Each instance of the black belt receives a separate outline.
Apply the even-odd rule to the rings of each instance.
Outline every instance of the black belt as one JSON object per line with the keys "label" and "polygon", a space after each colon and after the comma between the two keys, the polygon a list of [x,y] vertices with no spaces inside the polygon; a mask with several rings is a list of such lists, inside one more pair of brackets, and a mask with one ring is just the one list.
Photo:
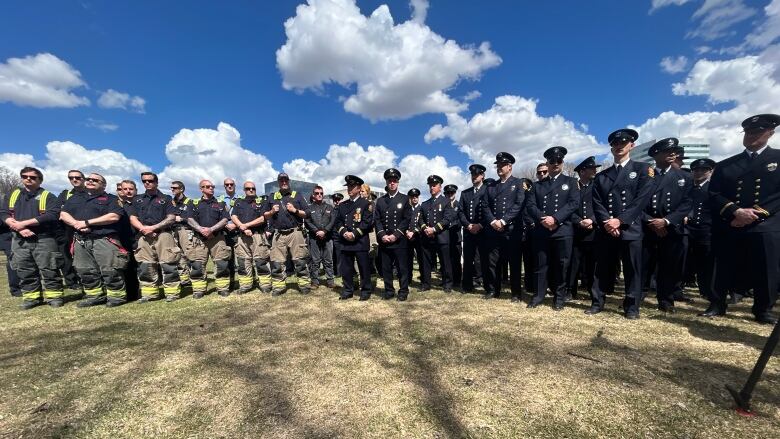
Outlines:
{"label": "black belt", "polygon": [[296,231],[300,231],[302,229],[298,228],[292,228],[288,229],[277,229],[276,231],[282,234],[288,234],[292,233]]}

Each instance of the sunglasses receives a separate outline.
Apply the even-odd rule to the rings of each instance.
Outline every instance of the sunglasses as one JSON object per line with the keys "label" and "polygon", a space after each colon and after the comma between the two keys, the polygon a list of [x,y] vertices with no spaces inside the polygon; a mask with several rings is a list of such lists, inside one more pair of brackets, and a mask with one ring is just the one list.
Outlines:
{"label": "sunglasses", "polygon": [[38,176],[36,175],[21,175],[21,178],[27,180],[36,181],[38,180]]}
{"label": "sunglasses", "polygon": [[68,179],[71,180],[81,180],[85,177],[79,176],[68,176]]}
{"label": "sunglasses", "polygon": [[537,175],[543,175],[548,173],[548,171],[537,171]]}
{"label": "sunglasses", "polygon": [[244,190],[247,191],[254,191],[257,189],[254,187],[244,187]]}
{"label": "sunglasses", "polygon": [[315,192],[312,194],[317,195],[324,195],[324,193],[322,192]]}
{"label": "sunglasses", "polygon": [[228,187],[232,187],[236,185],[233,183],[225,183],[224,186]]}
{"label": "sunglasses", "polygon": [[182,188],[180,187],[173,187],[173,186],[169,188],[172,190],[179,190]]}
{"label": "sunglasses", "polygon": [[199,187],[202,189],[212,189],[216,187],[213,185],[203,185]]}
{"label": "sunglasses", "polygon": [[102,180],[93,178],[86,178],[85,180],[86,182],[99,183],[103,183]]}
{"label": "sunglasses", "polygon": [[142,179],[142,183],[144,184],[148,184],[155,183],[155,180],[151,179],[150,180]]}

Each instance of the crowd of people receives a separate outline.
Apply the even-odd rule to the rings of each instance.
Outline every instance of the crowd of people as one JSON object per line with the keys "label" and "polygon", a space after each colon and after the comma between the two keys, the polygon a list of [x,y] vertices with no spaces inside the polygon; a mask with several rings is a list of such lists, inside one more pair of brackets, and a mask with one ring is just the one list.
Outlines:
{"label": "crowd of people", "polygon": [[777,171],[780,152],[768,146],[780,116],[764,113],[744,120],[743,151],[718,163],[710,159],[695,159],[686,170],[683,165],[684,151],[675,137],[659,140],[647,151],[655,165],[629,158],[639,134],[631,129],[619,129],[608,136],[613,164],[602,170],[593,156],[575,166],[576,176],[562,173],[567,149],[559,145],[546,150],[535,181],[513,176],[514,156],[504,151],[495,156],[496,178],[486,178],[486,165],[469,165],[472,186],[461,190],[434,174],[426,178],[430,198],[422,202],[419,188],[400,193],[401,172],[393,168],[384,171],[385,193],[377,198],[359,176],[345,175],[346,196],[338,192],[327,198],[321,185],[306,195],[292,189],[287,174],[278,174],[278,191],[260,196],[253,181],[244,181],[241,196],[233,178],[223,180],[225,195],[216,196],[213,181],[199,181],[200,198],[188,199],[183,181],[172,181],[169,195],[160,191],[157,174],[141,173],[142,193],[131,179],[117,183],[116,195],[106,192],[106,179],[98,173],[68,172],[72,188],[56,196],[42,188],[43,172],[30,166],[20,170],[22,186],[8,193],[0,206],[0,218],[11,293],[23,297],[22,310],[40,305],[63,306],[65,287],[83,292],[79,307],[102,305],[115,307],[134,299],[141,303],[179,300],[188,289],[195,300],[207,295],[208,267],[213,267],[216,291],[221,297],[256,290],[276,296],[283,295],[294,277],[302,295],[323,284],[336,289],[335,276],[342,276],[339,299],[369,300],[375,289],[371,273],[382,279],[380,298],[407,301],[416,263],[419,269],[419,293],[431,289],[435,270],[444,293],[481,291],[485,300],[500,297],[503,283],[508,282],[512,302],[520,302],[525,291],[528,309],[541,306],[550,295],[552,308],[560,311],[583,290],[591,305],[585,312],[591,315],[604,311],[606,294],[616,294],[616,284],[622,278],[624,288],[622,311],[627,319],[638,319],[647,292],[654,290],[658,309],[673,314],[676,302],[689,299],[683,287],[695,284],[710,306],[700,314],[712,318],[726,314],[728,304],[752,294],[752,312],[759,323],[775,323],[771,313],[780,284],[780,175]]}

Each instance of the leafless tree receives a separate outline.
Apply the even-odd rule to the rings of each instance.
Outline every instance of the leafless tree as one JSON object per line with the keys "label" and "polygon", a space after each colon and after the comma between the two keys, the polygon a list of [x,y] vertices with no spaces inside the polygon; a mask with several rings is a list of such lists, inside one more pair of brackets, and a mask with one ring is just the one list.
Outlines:
{"label": "leafless tree", "polygon": [[21,186],[21,180],[18,175],[14,173],[6,167],[0,166],[0,200],[4,201],[4,199],[13,189]]}

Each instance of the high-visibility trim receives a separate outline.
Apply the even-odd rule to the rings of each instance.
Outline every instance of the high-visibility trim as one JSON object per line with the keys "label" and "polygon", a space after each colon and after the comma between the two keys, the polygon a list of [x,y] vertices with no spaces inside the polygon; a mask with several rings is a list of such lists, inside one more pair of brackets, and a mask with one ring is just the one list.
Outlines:
{"label": "high-visibility trim", "polygon": [[28,301],[32,300],[36,300],[40,298],[41,298],[41,291],[39,290],[34,290],[36,291],[31,291],[23,292],[22,296],[24,300],[28,300]]}
{"label": "high-visibility trim", "polygon": [[142,286],[140,289],[142,295],[151,295],[156,296],[159,292],[159,287],[155,286]]}
{"label": "high-visibility trim", "polygon": [[52,299],[61,298],[65,295],[63,290],[44,290],[43,294],[44,298],[48,299]]}
{"label": "high-visibility trim", "polygon": [[73,190],[68,190],[66,194],[66,200],[68,200],[73,194]]}
{"label": "high-visibility trim", "polygon": [[126,298],[126,294],[125,290],[113,290],[107,289],[106,291],[106,295],[111,298],[115,298],[124,299]]}
{"label": "high-visibility trim", "polygon": [[[281,192],[278,191],[274,193],[274,200],[281,200],[283,197],[281,193]],[[296,194],[296,191],[291,191],[291,195],[290,193],[291,198],[295,198]]]}
{"label": "high-visibility trim", "polygon": [[285,288],[286,284],[285,280],[278,279],[274,279],[272,282],[272,287],[275,289],[281,289]]}
{"label": "high-visibility trim", "polygon": [[252,286],[254,282],[254,277],[250,275],[240,275],[242,276],[238,276],[238,281],[240,286],[243,287]]}
{"label": "high-visibility trim", "polygon": [[177,284],[176,286],[173,286],[163,287],[163,291],[166,296],[174,295],[178,295],[180,292],[180,288]]}
{"label": "high-visibility trim", "polygon": [[47,203],[46,202],[47,199],[50,192],[46,190],[45,190],[40,194],[39,205],[39,212],[45,212]]}
{"label": "high-visibility trim", "polygon": [[184,272],[183,272],[179,274],[180,282],[186,282],[190,280],[190,277],[188,273]]}
{"label": "high-visibility trim", "polygon": [[11,194],[9,198],[9,206],[8,206],[10,210],[13,210],[18,199],[21,193],[21,189],[17,188],[11,193]]}
{"label": "high-visibility trim", "polygon": [[191,283],[192,283],[192,286],[193,292],[205,292],[207,288],[207,281],[205,280],[197,280],[193,279]]}
{"label": "high-visibility trim", "polygon": [[272,286],[272,279],[270,275],[261,275],[259,276],[258,277],[258,284],[261,286]]}
{"label": "high-visibility trim", "polygon": [[222,287],[226,287],[229,286],[230,282],[230,278],[228,277],[221,277],[223,278],[219,278],[215,279],[215,283],[218,288]]}
{"label": "high-visibility trim", "polygon": [[94,297],[101,296],[103,292],[103,290],[100,286],[96,288],[86,289],[85,287],[84,291],[85,295]]}

